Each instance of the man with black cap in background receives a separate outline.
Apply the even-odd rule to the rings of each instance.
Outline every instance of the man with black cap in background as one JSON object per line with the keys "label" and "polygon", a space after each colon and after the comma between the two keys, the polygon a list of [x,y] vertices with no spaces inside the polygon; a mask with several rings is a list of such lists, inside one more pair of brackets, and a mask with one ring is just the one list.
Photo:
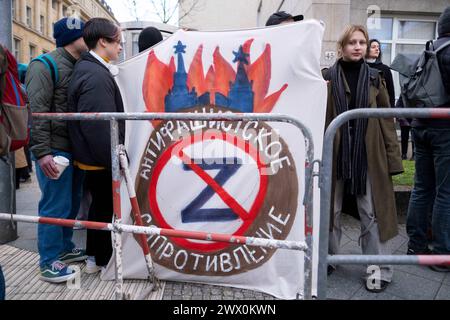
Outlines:
{"label": "man with black cap in background", "polygon": [[304,19],[304,15],[299,15],[293,16],[289,14],[284,11],[280,11],[275,13],[270,16],[266,23],[266,26],[270,26],[288,23],[296,22],[300,21]]}
{"label": "man with black cap in background", "polygon": [[[72,165],[72,147],[69,140],[66,121],[34,119],[32,126],[32,131],[30,143],[30,150],[36,163],[36,174],[42,194],[39,204],[39,216],[44,217],[68,219],[75,219],[79,209],[83,178],[82,171]],[[32,112],[50,112],[63,113],[67,112],[67,88],[70,81],[75,63],[83,52],[87,51],[87,47],[83,39],[82,34],[84,23],[76,18],[70,17],[61,19],[54,24],[54,36],[57,48],[52,52],[38,57],[30,63],[26,76],[26,87]],[[76,248],[72,241],[73,229],[54,225],[38,224],[38,249],[40,257],[40,278],[45,281],[56,283],[67,281],[75,276],[75,271],[66,265],[69,263],[86,260],[85,250]],[[69,164],[61,175],[54,161],[53,156],[61,156],[69,159]]]}
{"label": "man with black cap in background", "polygon": [[[430,254],[429,245],[432,245],[432,254],[450,254],[450,119],[414,119],[412,123],[412,137],[415,147],[415,170],[414,186],[410,200],[407,217],[407,231],[409,238],[407,254]],[[437,54],[439,67],[443,83],[448,95],[450,94],[450,7],[447,7],[438,20],[438,39],[432,43],[435,50],[442,46],[448,45]],[[432,243],[428,243],[427,236],[428,214],[432,209],[432,230],[433,238]],[[450,272],[450,266],[429,266],[433,271],[442,272]],[[450,108],[450,101],[440,107]]]}

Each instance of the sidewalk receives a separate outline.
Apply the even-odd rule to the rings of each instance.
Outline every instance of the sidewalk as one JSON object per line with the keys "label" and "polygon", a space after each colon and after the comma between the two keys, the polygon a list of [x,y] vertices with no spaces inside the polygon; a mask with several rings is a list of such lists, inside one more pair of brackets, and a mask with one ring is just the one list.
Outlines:
{"label": "sidewalk", "polygon": [[[363,286],[362,277],[365,271],[365,267],[361,265],[342,265],[329,277],[328,286],[328,299],[353,300],[367,299],[372,300],[380,299],[387,300],[409,299],[430,300],[450,300],[450,273],[439,273],[432,271],[426,267],[418,266],[395,266],[394,280],[384,292],[377,294],[367,292]],[[207,285],[173,282],[167,281],[162,296],[162,300],[207,300],[211,299],[218,300],[244,300],[248,299],[269,300],[274,298],[265,294],[248,290]],[[17,192],[17,214],[28,215],[37,215],[37,210],[40,193],[34,174],[31,183],[22,184]],[[359,254],[358,239],[360,231],[358,221],[347,215],[343,215],[343,221],[344,229],[342,241],[343,254]],[[33,252],[37,252],[36,230],[36,224],[18,223],[18,229],[19,239],[9,243],[7,245]],[[394,254],[406,254],[407,237],[404,224],[399,224],[400,235],[391,240],[389,244]],[[76,230],[74,234],[74,241],[79,246],[84,247],[86,230]],[[8,283],[8,273],[5,279]]]}

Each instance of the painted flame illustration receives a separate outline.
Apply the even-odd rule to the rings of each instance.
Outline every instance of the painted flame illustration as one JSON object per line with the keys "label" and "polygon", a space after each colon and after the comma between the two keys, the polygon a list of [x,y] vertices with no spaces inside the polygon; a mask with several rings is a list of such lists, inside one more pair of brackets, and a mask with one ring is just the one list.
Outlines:
{"label": "painted flame illustration", "polygon": [[[203,52],[203,47],[201,44],[197,49],[188,71],[187,86],[190,92],[194,87],[199,97],[206,92],[210,92],[210,104],[215,105],[215,93],[218,92],[225,96],[229,95],[230,83],[234,82],[236,77],[236,72],[232,65],[221,55],[218,45],[213,54],[213,64],[209,67],[205,76],[202,58]],[[167,94],[173,85],[173,75],[176,69],[173,56],[167,65],[158,59],[153,49],[149,54],[143,84],[143,95],[147,110],[150,112],[164,112],[164,99]],[[252,89],[254,93],[254,99],[253,112],[258,113],[266,113],[271,112],[283,92],[289,86],[285,84],[278,90],[268,96],[268,91],[271,78],[271,49],[270,44],[266,44],[264,51],[254,62],[249,61],[245,67],[249,80],[252,81]],[[250,54],[250,50],[254,39],[249,39],[243,45],[243,49],[245,53]]]}

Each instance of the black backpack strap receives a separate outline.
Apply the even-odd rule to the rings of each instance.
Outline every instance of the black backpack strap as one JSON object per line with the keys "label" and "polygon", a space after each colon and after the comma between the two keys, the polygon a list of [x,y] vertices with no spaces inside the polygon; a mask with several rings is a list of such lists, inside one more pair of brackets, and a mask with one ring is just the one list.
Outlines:
{"label": "black backpack strap", "polygon": [[379,70],[374,68],[369,67],[369,72],[370,82],[377,88],[379,88],[380,84],[380,74],[383,72]]}

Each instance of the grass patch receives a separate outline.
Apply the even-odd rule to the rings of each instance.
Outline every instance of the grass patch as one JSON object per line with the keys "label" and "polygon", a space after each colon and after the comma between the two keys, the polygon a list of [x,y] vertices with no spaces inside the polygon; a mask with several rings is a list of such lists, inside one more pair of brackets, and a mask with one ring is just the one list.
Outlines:
{"label": "grass patch", "polygon": [[407,160],[403,160],[404,173],[399,175],[393,176],[393,181],[394,185],[409,186],[413,187],[415,168],[415,162],[413,161]]}

